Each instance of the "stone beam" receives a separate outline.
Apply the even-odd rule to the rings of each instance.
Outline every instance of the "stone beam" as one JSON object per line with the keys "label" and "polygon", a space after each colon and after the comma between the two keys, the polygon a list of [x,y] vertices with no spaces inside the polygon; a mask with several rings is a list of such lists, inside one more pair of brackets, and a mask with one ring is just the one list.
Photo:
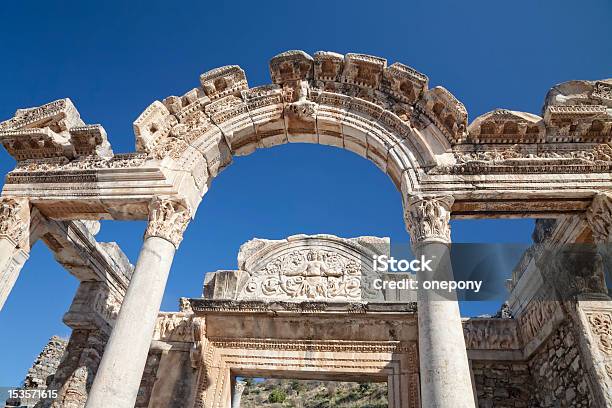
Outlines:
{"label": "stone beam", "polygon": [[[41,238],[53,253],[56,260],[81,281],[98,281],[106,283],[108,286],[121,293],[125,293],[133,270],[133,266],[116,243],[101,243],[96,241],[92,228],[82,221],[65,221],[47,220],[45,232]],[[96,221],[93,228],[99,228]]]}
{"label": "stone beam", "polygon": [[116,243],[98,243],[93,234],[98,227],[97,222],[77,221],[59,221],[46,219],[36,208],[30,209],[28,201],[3,198],[0,203],[0,309],[10,293],[21,269],[29,257],[31,246],[40,238],[53,253],[56,260],[80,281],[102,282],[116,293],[123,295],[127,289],[133,268],[128,259]]}

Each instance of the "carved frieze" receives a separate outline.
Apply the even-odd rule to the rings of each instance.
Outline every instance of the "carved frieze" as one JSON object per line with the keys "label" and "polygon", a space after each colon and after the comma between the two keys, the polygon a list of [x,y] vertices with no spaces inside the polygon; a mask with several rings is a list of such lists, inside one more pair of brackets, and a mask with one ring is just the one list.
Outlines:
{"label": "carved frieze", "polygon": [[118,296],[118,295],[111,291],[106,292],[99,291],[93,301],[93,309],[98,313],[108,322],[112,324],[117,318],[121,305],[123,299]]}
{"label": "carved frieze", "polygon": [[415,196],[408,199],[404,212],[406,227],[410,235],[412,245],[432,241],[450,243],[450,222],[451,208],[454,200],[451,196],[437,197],[421,197]]}
{"label": "carved frieze", "polygon": [[191,218],[191,213],[188,207],[184,201],[166,197],[156,197],[151,202],[149,206],[149,222],[145,234],[145,238],[154,236],[165,239],[178,247],[183,237],[183,233],[187,226]]}
{"label": "carved frieze", "polygon": [[591,96],[596,99],[599,99],[600,101],[608,106],[612,106],[612,83],[608,80],[607,82],[601,81],[596,81]]}
{"label": "carved frieze", "polygon": [[16,167],[11,173],[12,176],[18,174],[23,176],[27,173],[45,172],[44,173],[68,171],[77,175],[79,170],[93,170],[106,169],[129,168],[142,166],[146,161],[148,155],[141,153],[127,153],[115,155],[111,158],[102,158],[94,156],[86,157],[75,160],[69,161],[65,158],[58,158],[54,160],[25,160],[18,163]]}
{"label": "carved frieze", "polygon": [[463,328],[465,339],[467,349],[476,350],[515,350],[520,348],[520,344],[518,334],[516,321],[512,319],[478,318],[474,318],[463,322]]}
{"label": "carved frieze", "polygon": [[149,152],[154,145],[161,139],[168,135],[172,127],[176,122],[176,117],[170,116],[168,110],[160,101],[155,101],[145,109],[145,111],[134,121],[133,126],[134,133],[136,137],[136,150],[139,152]]}
{"label": "carved frieze", "polygon": [[29,251],[28,241],[30,217],[30,212],[28,200],[3,197],[0,200],[0,238],[9,239],[18,247],[23,247]]}
{"label": "carved frieze", "polygon": [[155,328],[154,330],[153,339],[164,341],[189,342],[194,342],[194,329],[192,319],[190,316],[182,313],[160,313],[157,319]]}
{"label": "carved frieze", "polygon": [[559,302],[547,299],[538,298],[531,301],[529,305],[523,313],[519,316],[518,320],[523,344],[526,344],[539,334],[546,323],[551,321],[560,304]]}
{"label": "carved frieze", "polygon": [[14,157],[17,162],[30,159],[60,158],[73,158],[75,153],[73,147],[66,136],[55,132],[48,128],[34,129],[12,130],[0,131],[0,141],[10,155]]}
{"label": "carved frieze", "polygon": [[608,243],[612,242],[612,193],[601,193],[596,195],[591,205],[587,211],[587,219],[592,231],[593,237],[595,243]]}
{"label": "carved frieze", "polygon": [[[33,194],[75,200],[103,196],[108,204],[104,216],[115,217],[114,205],[124,205],[125,193],[132,182],[145,182],[141,191],[147,197],[181,189],[180,195],[196,202],[215,176],[231,162],[232,156],[248,154],[259,148],[290,142],[313,142],[346,148],[370,160],[389,175],[398,187],[430,194],[451,194],[456,189],[464,192],[466,184],[474,182],[476,195],[488,178],[463,178],[464,174],[490,176],[503,185],[516,181],[515,194],[532,194],[534,182],[556,192],[599,189],[612,169],[611,149],[612,133],[610,80],[569,82],[555,86],[548,95],[542,118],[527,113],[498,110],[474,120],[468,139],[466,108],[442,86],[427,90],[427,77],[406,65],[395,63],[388,66],[384,58],[360,54],[315,53],[313,58],[301,51],[289,51],[273,58],[270,64],[274,84],[250,90],[243,70],[236,66],[221,67],[201,75],[200,87],[189,90],[182,96],[172,96],[150,105],[134,123],[137,151],[147,154],[144,160],[108,159],[113,156],[104,131],[99,125],[85,125],[70,100],[64,99],[39,107],[17,111],[14,118],[0,124],[1,140],[19,162],[17,169],[8,176],[7,184],[21,195]],[[152,170],[134,172],[134,178],[124,177],[123,172],[97,172],[107,168],[140,166],[148,160]],[[578,175],[571,180],[554,176],[561,173]],[[499,148],[503,145],[522,144],[520,153],[513,147]],[[535,175],[514,180],[514,173]],[[155,170],[157,183],[147,183]],[[484,194],[493,194],[493,189],[485,189]]]}
{"label": "carved frieze", "polygon": [[554,142],[569,142],[608,143],[612,141],[612,115],[609,110],[612,106],[612,100],[609,96],[612,85],[611,80],[593,81],[579,81],[567,81],[552,88],[547,94],[544,110],[544,120],[547,126],[548,140]]}
{"label": "carved frieze", "polygon": [[609,377],[612,378],[612,313],[604,311],[595,311],[586,313],[591,332],[596,341],[598,347],[605,357],[605,369]]}
{"label": "carved frieze", "polygon": [[96,124],[70,128],[69,132],[72,144],[78,156],[88,156],[95,155],[99,157],[112,157],[113,153],[107,140],[106,130],[100,125]]}
{"label": "carved frieze", "polygon": [[607,144],[588,145],[557,148],[550,148],[521,145],[517,144],[506,148],[492,147],[487,147],[474,151],[465,151],[459,150],[455,152],[457,163],[453,165],[438,166],[430,171],[431,174],[475,174],[498,173],[568,173],[591,172],[608,172],[612,170],[612,147]]}
{"label": "carved frieze", "polygon": [[536,264],[540,271],[544,280],[555,288],[555,292],[564,300],[578,297],[603,295],[607,293],[603,260],[595,245],[583,244],[567,244],[561,247],[547,247],[542,251],[542,255],[536,260]]}

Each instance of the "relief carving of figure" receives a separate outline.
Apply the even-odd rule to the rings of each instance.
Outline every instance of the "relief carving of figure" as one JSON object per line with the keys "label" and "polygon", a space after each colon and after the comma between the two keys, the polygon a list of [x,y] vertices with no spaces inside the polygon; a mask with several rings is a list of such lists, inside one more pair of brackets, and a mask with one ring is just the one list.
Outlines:
{"label": "relief carving of figure", "polygon": [[291,300],[292,299],[332,299],[336,298],[344,300],[357,299],[361,296],[361,267],[358,262],[345,258],[337,253],[320,249],[303,249],[284,254],[269,262],[260,270],[254,273],[245,285],[240,296],[247,298],[259,297]]}

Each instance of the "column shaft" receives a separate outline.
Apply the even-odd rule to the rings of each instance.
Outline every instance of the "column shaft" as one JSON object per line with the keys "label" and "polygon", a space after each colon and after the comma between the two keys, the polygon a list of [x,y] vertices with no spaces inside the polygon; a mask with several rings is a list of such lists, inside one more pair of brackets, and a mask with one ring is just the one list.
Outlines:
{"label": "column shaft", "polygon": [[149,220],[142,249],[116,321],[103,355],[87,401],[86,408],[133,408],[136,400],[165,287],[175,252],[182,239],[182,235],[190,219],[190,211],[184,200],[156,197],[149,204]]}
{"label": "column shaft", "polygon": [[29,257],[29,253],[16,247],[10,239],[0,238],[0,312],[16,281],[23,266]]}
{"label": "column shaft", "polygon": [[88,408],[133,408],[149,350],[157,316],[175,251],[174,244],[163,238],[149,236],[145,240],[131,281],[96,375],[86,406]]}
{"label": "column shaft", "polygon": [[432,272],[420,271],[417,276],[420,283],[417,295],[418,313],[420,378],[421,378],[421,407],[450,408],[475,408],[475,403],[470,372],[459,308],[455,294],[441,294],[436,291],[423,289],[423,280],[452,280],[453,276],[449,250],[450,236],[450,208],[452,204],[452,197],[442,198],[413,198],[408,201],[405,217],[416,257],[424,256],[432,261]]}
{"label": "column shaft", "polygon": [[[454,408],[471,408],[475,406],[469,366],[459,308],[455,294],[440,294],[436,291],[430,290],[424,290],[421,285],[417,293],[418,315],[420,367],[421,383],[421,399],[423,407]],[[445,244],[435,243],[423,244],[415,253],[418,257],[422,254],[429,259],[434,259],[434,264],[435,280],[451,280],[453,277],[448,248]],[[416,276],[420,282],[433,279],[426,273],[421,272]]]}
{"label": "column shaft", "polygon": [[30,208],[27,200],[7,197],[0,197],[0,310],[1,310],[13,287],[22,268],[29,256],[30,244]]}

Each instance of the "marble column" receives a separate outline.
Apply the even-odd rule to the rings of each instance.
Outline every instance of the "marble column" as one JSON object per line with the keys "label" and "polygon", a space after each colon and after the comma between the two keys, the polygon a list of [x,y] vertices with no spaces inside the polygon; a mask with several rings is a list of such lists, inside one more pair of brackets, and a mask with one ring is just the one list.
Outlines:
{"label": "marble column", "polygon": [[133,408],[136,400],[140,382],[143,373],[167,279],[174,255],[190,219],[190,211],[183,201],[179,201],[168,198],[156,198],[150,203],[149,222],[138,261],[99,367],[87,400],[86,408]]}
{"label": "marble column", "polygon": [[0,310],[1,310],[13,287],[16,281],[20,271],[28,258],[30,249],[29,240],[30,212],[27,200],[2,197],[0,200]]}
{"label": "marble column", "polygon": [[234,386],[232,395],[231,408],[240,408],[241,404],[241,398],[243,393],[246,386],[246,384],[244,381],[240,381],[236,380]]}
{"label": "marble column", "polygon": [[453,201],[452,197],[410,197],[405,204],[405,219],[415,257],[424,256],[432,261],[432,272],[424,271],[416,273],[420,284],[417,292],[421,397],[421,405],[425,407],[448,408],[475,408],[475,403],[463,331],[456,294],[423,289],[423,282],[427,280],[453,280],[453,275],[449,252],[450,236],[450,212]]}

